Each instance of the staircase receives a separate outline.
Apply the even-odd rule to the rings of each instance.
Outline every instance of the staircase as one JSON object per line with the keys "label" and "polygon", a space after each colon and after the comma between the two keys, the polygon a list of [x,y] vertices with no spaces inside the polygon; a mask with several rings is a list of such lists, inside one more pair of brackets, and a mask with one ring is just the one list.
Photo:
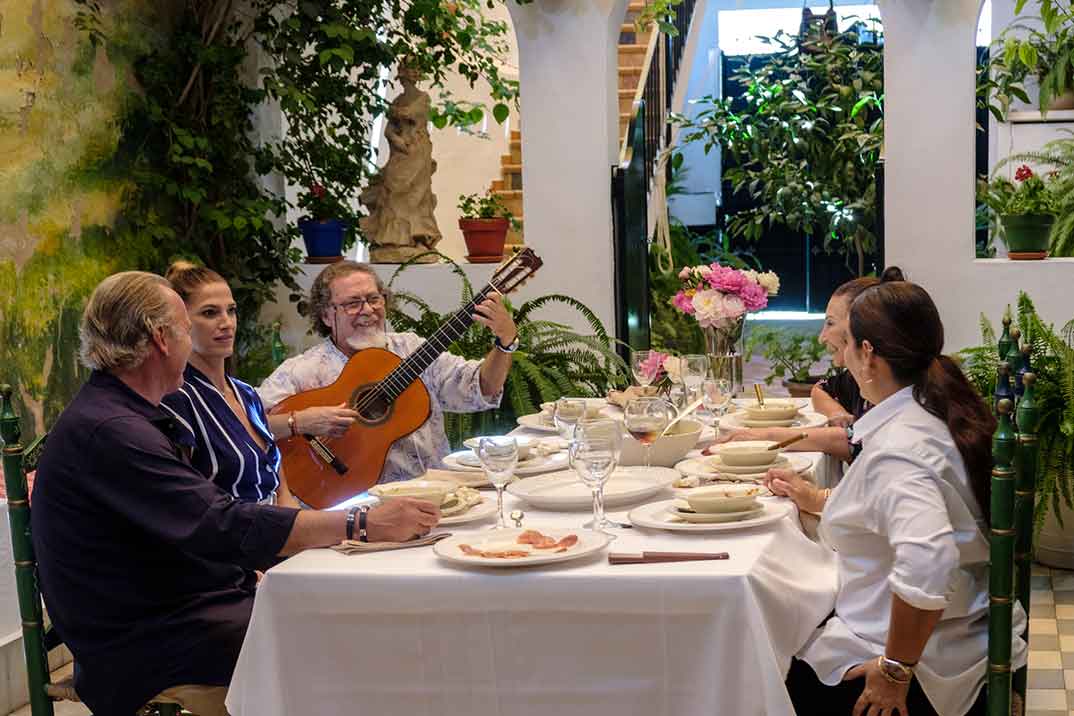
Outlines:
{"label": "staircase", "polygon": [[[641,80],[647,55],[650,50],[650,41],[655,30],[653,26],[641,32],[636,31],[634,20],[645,6],[646,2],[630,2],[620,32],[618,48],[619,79],[618,84],[619,144],[623,144],[633,113],[633,105]],[[509,144],[510,154],[501,155],[500,178],[492,181],[490,191],[499,197],[519,222],[523,222],[521,131],[511,131]],[[523,243],[522,234],[511,229],[506,237],[506,247],[520,247]]]}

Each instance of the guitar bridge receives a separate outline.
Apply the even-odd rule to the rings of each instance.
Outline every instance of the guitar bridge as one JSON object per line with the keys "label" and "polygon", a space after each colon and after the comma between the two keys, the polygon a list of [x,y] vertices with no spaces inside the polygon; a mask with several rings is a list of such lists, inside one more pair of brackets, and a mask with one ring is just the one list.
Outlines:
{"label": "guitar bridge", "polygon": [[336,455],[329,449],[327,445],[318,438],[308,435],[303,435],[309,443],[318,459],[331,467],[339,475],[345,475],[349,469],[347,465],[340,461]]}

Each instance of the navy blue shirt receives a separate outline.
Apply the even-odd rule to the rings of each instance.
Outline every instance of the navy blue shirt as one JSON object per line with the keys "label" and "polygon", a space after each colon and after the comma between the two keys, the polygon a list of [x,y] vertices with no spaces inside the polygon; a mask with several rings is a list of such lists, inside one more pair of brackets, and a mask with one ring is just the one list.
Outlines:
{"label": "navy blue shirt", "polygon": [[293,526],[297,510],[238,502],[190,466],[175,441],[176,421],[109,373],[95,371],[54,425],[39,463],[32,501],[32,532],[44,600],[57,632],[76,659],[75,689],[96,716],[128,716],[165,688],[186,684],[228,685],[251,614],[255,582],[252,570],[273,566]]}
{"label": "navy blue shirt", "polygon": [[258,445],[210,379],[189,363],[184,373],[184,385],[177,392],[164,396],[161,405],[176,418],[179,430],[178,440],[192,449],[190,457],[192,466],[238,500],[258,502],[271,496],[279,486],[280,453],[269,427],[261,399],[251,386],[228,375],[228,381],[243,407],[252,427],[266,444],[266,451]]}

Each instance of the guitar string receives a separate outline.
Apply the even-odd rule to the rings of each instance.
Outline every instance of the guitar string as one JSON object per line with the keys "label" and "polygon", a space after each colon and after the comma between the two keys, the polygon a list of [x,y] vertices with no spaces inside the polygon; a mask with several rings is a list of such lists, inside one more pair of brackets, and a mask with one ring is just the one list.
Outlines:
{"label": "guitar string", "polygon": [[[420,374],[421,370],[407,377],[413,370],[409,363],[416,357],[421,361],[426,361],[425,368],[472,324],[473,319],[466,320],[462,315],[470,316],[478,303],[486,298],[491,290],[503,295],[507,291],[495,285],[493,277],[485,287],[469,301],[466,306],[458,311],[410,356],[372,389],[366,393],[360,401],[355,404],[355,408],[358,412],[370,406],[376,399],[374,392],[380,393],[382,397],[389,397],[394,401]],[[438,342],[457,319],[463,324],[457,335],[442,346]],[[504,280],[505,286],[514,278],[513,273],[524,266],[519,265]],[[437,349],[428,357],[421,355],[433,346]],[[513,263],[521,263],[520,257],[514,257]],[[511,262],[502,268],[511,266]]]}
{"label": "guitar string", "polygon": [[[412,354],[368,392],[354,406],[359,413],[377,400],[376,392],[395,401],[422,371],[472,324],[473,319],[467,320],[463,318],[462,314],[470,315],[479,302],[484,300],[492,290],[497,290],[491,282],[477,294],[461,309],[457,311]],[[446,333],[449,328],[454,328],[460,333],[443,345],[439,345],[439,340],[447,338]],[[409,363],[426,362],[420,371],[415,371]],[[461,324],[457,329],[454,324],[458,320]],[[431,350],[431,355],[424,355]]]}

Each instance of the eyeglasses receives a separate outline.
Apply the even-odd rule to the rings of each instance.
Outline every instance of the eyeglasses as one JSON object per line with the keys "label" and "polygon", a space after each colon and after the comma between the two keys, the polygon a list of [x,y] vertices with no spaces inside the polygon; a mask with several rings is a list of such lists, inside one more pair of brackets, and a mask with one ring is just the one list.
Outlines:
{"label": "eyeglasses", "polygon": [[345,314],[351,316],[358,315],[366,304],[373,310],[376,310],[382,307],[385,302],[384,296],[380,294],[372,294],[370,295],[340,304],[331,304],[334,309],[342,311]]}

